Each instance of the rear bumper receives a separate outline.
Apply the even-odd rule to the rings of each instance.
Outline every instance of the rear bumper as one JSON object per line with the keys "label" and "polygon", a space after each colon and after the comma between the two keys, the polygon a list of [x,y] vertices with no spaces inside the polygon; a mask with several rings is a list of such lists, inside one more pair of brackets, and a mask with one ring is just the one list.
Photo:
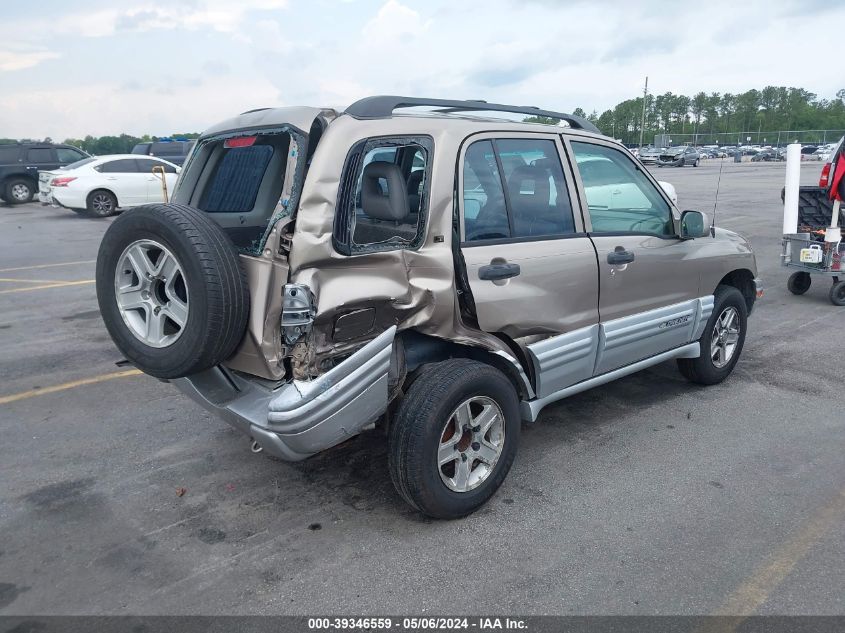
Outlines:
{"label": "rear bumper", "polygon": [[385,411],[388,403],[388,377],[393,341],[397,329],[393,326],[330,371],[311,381],[293,381],[272,389],[225,368],[216,367],[201,373],[171,381],[177,388],[207,409],[217,414],[238,430],[252,438],[267,452],[285,461],[299,461],[356,435]]}

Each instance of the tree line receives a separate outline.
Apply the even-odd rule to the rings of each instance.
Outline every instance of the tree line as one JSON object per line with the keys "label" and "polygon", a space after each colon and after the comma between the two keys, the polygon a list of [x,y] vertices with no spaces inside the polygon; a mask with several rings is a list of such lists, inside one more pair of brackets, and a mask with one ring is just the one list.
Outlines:
{"label": "tree line", "polygon": [[[61,142],[65,144],[74,146],[83,150],[92,155],[100,156],[105,155],[130,153],[135,145],[146,142],[155,142],[162,138],[194,139],[199,137],[199,133],[175,133],[168,137],[153,136],[146,134],[139,137],[123,133],[117,136],[111,135],[96,137],[88,135],[83,138],[68,138]],[[0,144],[17,142],[15,139],[0,139]],[[44,138],[45,142],[52,142],[51,138]]]}
{"label": "tree line", "polygon": [[[767,86],[761,90],[752,89],[742,93],[699,92],[692,96],[676,95],[670,92],[660,95],[647,95],[643,143],[651,142],[655,134],[695,135],[699,143],[725,141],[728,134],[741,135],[744,143],[746,133],[754,138],[758,133],[791,130],[845,130],[845,89],[839,89],[835,99],[825,99],[802,88],[775,86]],[[599,113],[594,110],[588,115],[580,106],[572,112],[591,121],[605,134],[629,143],[638,143],[643,114],[643,96],[623,101],[612,108]],[[538,116],[528,118],[538,122]]]}

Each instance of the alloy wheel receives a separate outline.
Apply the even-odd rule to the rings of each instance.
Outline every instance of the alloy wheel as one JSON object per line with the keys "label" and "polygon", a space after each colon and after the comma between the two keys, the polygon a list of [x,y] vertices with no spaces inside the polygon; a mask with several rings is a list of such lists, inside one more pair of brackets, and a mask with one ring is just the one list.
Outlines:
{"label": "alloy wheel", "polygon": [[711,359],[715,367],[720,369],[726,366],[734,356],[740,335],[740,324],[739,313],[735,307],[729,306],[722,311],[715,323],[711,339]]}
{"label": "alloy wheel", "polygon": [[467,492],[480,486],[491,474],[502,453],[505,442],[505,427],[504,416],[500,407],[493,399],[482,396],[475,396],[463,402],[452,412],[443,429],[437,453],[437,466],[442,482],[453,492]]}
{"label": "alloy wheel", "polygon": [[103,193],[93,195],[91,203],[93,210],[99,213],[108,213],[114,210],[114,206],[112,198],[108,195]]}
{"label": "alloy wheel", "polygon": [[189,300],[186,280],[180,263],[166,247],[152,240],[140,240],[128,245],[118,260],[115,272],[115,295],[119,311],[125,323],[134,336],[150,347],[161,348],[171,345],[179,338],[187,325],[189,310]]}
{"label": "alloy wheel", "polygon": [[30,190],[28,186],[21,183],[16,183],[11,188],[11,195],[16,201],[23,202],[28,200],[30,196]]}

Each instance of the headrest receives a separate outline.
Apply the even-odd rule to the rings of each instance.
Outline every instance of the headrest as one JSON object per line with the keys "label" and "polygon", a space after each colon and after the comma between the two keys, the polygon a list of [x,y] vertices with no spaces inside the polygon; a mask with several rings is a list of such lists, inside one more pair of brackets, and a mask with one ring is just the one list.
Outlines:
{"label": "headrest", "polygon": [[[530,195],[537,199],[546,203],[550,200],[550,194],[549,173],[540,166],[524,165],[514,169],[508,181],[508,188],[510,195],[515,197],[520,195],[525,196]],[[524,183],[528,181],[532,182],[529,187],[524,187]],[[528,192],[522,193],[525,188]]]}
{"label": "headrest", "polygon": [[[369,164],[364,168],[362,178],[362,206],[364,213],[368,216],[376,219],[403,222],[409,215],[409,207],[406,190],[406,185],[399,166],[392,163],[381,161],[376,161]],[[386,185],[386,193],[382,188],[380,181],[384,181]]]}

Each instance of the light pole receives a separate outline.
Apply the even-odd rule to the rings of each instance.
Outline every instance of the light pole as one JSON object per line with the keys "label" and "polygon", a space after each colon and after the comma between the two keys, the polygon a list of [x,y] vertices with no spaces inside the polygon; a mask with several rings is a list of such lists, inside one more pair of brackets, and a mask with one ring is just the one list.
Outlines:
{"label": "light pole", "polygon": [[640,133],[639,144],[639,148],[641,151],[643,144],[643,139],[646,110],[647,98],[648,80],[647,75],[645,79],[645,84],[643,96],[643,108],[642,113]]}

